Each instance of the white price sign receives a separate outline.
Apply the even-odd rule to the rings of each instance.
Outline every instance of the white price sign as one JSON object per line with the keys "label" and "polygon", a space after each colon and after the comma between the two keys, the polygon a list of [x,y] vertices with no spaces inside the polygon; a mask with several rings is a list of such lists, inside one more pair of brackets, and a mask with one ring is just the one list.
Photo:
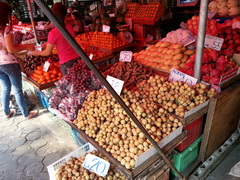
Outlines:
{"label": "white price sign", "polygon": [[187,25],[183,22],[181,22],[180,27],[183,29],[188,29]]}
{"label": "white price sign", "polygon": [[104,25],[102,27],[102,31],[105,32],[110,32],[110,26]]}
{"label": "white price sign", "polygon": [[87,154],[85,159],[83,163],[83,167],[99,175],[100,176],[105,177],[107,175],[110,165],[110,163],[96,156],[91,154]]}
{"label": "white price sign", "polygon": [[95,10],[96,6],[95,4],[91,4],[93,5],[89,5],[91,6],[89,7],[91,11]]}
{"label": "white price sign", "polygon": [[210,20],[215,16],[216,12],[208,12],[208,19]]}
{"label": "white price sign", "polygon": [[115,16],[114,12],[113,14],[109,14],[109,17],[115,17]]}
{"label": "white price sign", "polygon": [[124,82],[124,81],[118,79],[111,76],[107,76],[107,78],[106,78],[109,83],[116,92],[119,96],[121,93]]}
{"label": "white price sign", "polygon": [[132,58],[132,52],[130,51],[122,51],[121,50],[120,55],[119,61],[131,62]]}
{"label": "white price sign", "polygon": [[43,71],[47,72],[50,66],[50,64],[47,60],[44,64],[43,69]]}
{"label": "white price sign", "polygon": [[89,57],[90,60],[92,60],[94,55],[92,54],[90,54]]}
{"label": "white price sign", "polygon": [[190,85],[191,86],[196,84],[197,83],[197,79],[193,77],[179,71],[175,69],[172,69],[172,70],[169,77],[169,81],[173,82],[176,81],[181,81],[186,83]]}
{"label": "white price sign", "polygon": [[189,35],[187,37],[179,41],[179,43],[185,45],[183,46],[187,46],[192,43],[195,42],[195,38]]}
{"label": "white price sign", "polygon": [[213,49],[219,51],[220,51],[223,43],[224,39],[218,37],[212,36],[207,34],[205,37],[205,40],[204,47]]}

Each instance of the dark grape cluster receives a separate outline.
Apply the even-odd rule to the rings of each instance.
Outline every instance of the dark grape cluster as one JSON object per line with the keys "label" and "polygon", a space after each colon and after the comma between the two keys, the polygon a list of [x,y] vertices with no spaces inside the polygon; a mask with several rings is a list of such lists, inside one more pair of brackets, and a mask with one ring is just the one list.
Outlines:
{"label": "dark grape cluster", "polygon": [[26,55],[22,58],[18,57],[19,62],[20,61],[23,61],[24,66],[24,70],[25,74],[26,72],[34,70],[37,66],[40,66],[44,64],[46,60],[51,59],[55,62],[57,62],[59,60],[58,55],[52,54],[52,55],[44,57],[45,56],[36,56],[38,57],[31,55]]}
{"label": "dark grape cluster", "polygon": [[64,76],[56,83],[55,83],[57,87],[53,92],[53,96],[51,97],[49,102],[51,107],[58,110],[69,118],[73,120],[77,117],[77,112],[83,102],[89,93],[93,90],[97,90],[103,87],[99,79],[95,77],[95,76],[90,70],[87,66],[84,61],[80,60],[79,59],[78,63],[75,63],[72,68],[69,69],[68,74]]}

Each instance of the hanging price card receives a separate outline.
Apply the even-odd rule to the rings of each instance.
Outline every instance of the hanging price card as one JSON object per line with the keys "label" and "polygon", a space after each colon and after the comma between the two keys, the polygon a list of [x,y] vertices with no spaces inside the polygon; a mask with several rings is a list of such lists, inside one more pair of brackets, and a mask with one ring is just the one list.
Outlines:
{"label": "hanging price card", "polygon": [[110,32],[110,26],[104,25],[102,27],[102,32]]}
{"label": "hanging price card", "polygon": [[44,64],[43,69],[43,71],[47,72],[50,66],[50,64],[47,60]]}
{"label": "hanging price card", "polygon": [[220,51],[223,43],[224,39],[218,37],[212,36],[207,34],[205,37],[205,40],[204,47],[213,49],[219,51]]}
{"label": "hanging price card", "polygon": [[90,60],[92,60],[93,56],[93,54],[90,54],[89,57]]}
{"label": "hanging price card", "polygon": [[208,12],[208,19],[210,20],[215,16],[216,12]]}
{"label": "hanging price card", "polygon": [[179,41],[179,43],[185,45],[183,46],[187,46],[192,43],[195,42],[195,38],[189,35],[190,36],[188,36],[185,38]]}
{"label": "hanging price card", "polygon": [[132,58],[132,52],[130,51],[122,51],[121,50],[120,55],[119,61],[122,61],[131,62]]}
{"label": "hanging price card", "polygon": [[114,12],[113,14],[109,14],[109,17],[115,17],[115,16]]}
{"label": "hanging price card", "polygon": [[169,81],[181,81],[186,83],[190,85],[191,86],[196,84],[197,83],[197,79],[193,77],[179,71],[175,69],[172,69],[172,70],[169,77]]}
{"label": "hanging price card", "polygon": [[97,174],[98,174],[98,175],[103,177],[107,175],[110,165],[110,163],[96,156],[91,154],[87,154],[85,159],[83,163],[83,167]]}
{"label": "hanging price card", "polygon": [[110,85],[111,85],[118,95],[122,94],[121,93],[124,82],[124,81],[118,79],[111,76],[107,76],[107,78],[106,78]]}

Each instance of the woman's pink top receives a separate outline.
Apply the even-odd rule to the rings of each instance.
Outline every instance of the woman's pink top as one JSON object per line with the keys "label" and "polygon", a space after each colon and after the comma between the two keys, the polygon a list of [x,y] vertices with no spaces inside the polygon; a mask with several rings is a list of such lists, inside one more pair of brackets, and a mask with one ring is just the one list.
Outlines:
{"label": "woman's pink top", "polygon": [[[55,28],[51,30],[48,35],[48,43],[51,44],[55,45],[56,49],[58,53],[59,59],[60,64],[62,64],[69,61],[70,60],[78,58],[79,56],[60,32],[57,28]],[[75,33],[71,25],[67,25],[65,26],[69,33],[74,37],[75,37]]]}

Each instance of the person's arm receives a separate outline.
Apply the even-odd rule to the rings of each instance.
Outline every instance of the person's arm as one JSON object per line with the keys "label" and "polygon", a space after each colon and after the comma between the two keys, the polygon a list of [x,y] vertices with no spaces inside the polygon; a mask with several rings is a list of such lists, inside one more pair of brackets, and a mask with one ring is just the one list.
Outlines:
{"label": "person's arm", "polygon": [[47,56],[51,55],[52,51],[54,47],[54,45],[52,44],[47,43],[46,49],[42,51],[34,51],[33,54],[35,56]]}
{"label": "person's arm", "polygon": [[9,34],[5,36],[6,48],[9,53],[15,53],[19,52],[23,50],[27,50],[30,51],[34,50],[34,46],[32,45],[14,45],[13,36],[12,34]]}

